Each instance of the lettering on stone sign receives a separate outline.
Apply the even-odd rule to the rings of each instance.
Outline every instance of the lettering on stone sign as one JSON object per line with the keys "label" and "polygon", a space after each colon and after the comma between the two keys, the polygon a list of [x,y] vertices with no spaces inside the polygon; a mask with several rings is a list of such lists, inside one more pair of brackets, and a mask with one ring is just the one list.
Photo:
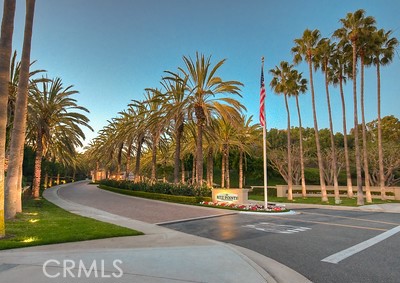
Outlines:
{"label": "lettering on stone sign", "polygon": [[237,201],[238,199],[238,195],[236,194],[231,194],[226,193],[222,194],[218,194],[216,195],[216,199],[220,201]]}

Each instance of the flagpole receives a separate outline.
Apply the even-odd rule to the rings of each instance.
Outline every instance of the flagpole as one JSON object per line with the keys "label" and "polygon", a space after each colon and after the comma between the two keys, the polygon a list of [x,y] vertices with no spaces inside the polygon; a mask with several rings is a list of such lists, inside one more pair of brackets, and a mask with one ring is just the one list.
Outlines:
{"label": "flagpole", "polygon": [[[267,163],[266,144],[266,120],[264,115],[264,122],[265,120],[263,127],[263,159],[264,179],[264,209],[267,209],[268,205],[267,185]],[[263,71],[264,63],[264,57],[262,57],[262,69]],[[265,103],[264,103],[262,111],[264,111],[263,112],[265,116]]]}

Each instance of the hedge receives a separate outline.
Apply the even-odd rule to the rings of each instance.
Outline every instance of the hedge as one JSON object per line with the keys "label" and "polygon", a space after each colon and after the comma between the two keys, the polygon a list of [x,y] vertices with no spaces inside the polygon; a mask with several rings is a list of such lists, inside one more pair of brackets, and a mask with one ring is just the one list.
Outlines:
{"label": "hedge", "polygon": [[191,204],[197,204],[203,201],[211,201],[211,197],[195,196],[184,196],[165,194],[148,192],[122,189],[117,188],[104,185],[100,184],[99,188],[109,191],[127,195],[138,197],[146,198],[150,199],[166,201],[178,203]]}

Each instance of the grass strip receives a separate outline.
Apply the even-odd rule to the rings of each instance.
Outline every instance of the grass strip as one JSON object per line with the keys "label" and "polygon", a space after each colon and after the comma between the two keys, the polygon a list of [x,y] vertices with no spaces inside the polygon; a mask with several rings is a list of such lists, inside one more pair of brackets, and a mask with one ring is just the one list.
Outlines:
{"label": "grass strip", "polygon": [[[341,204],[335,204],[335,197],[328,197],[328,203],[321,201],[321,197],[313,197],[301,198],[303,197],[294,198],[291,202],[285,197],[276,197],[268,196],[268,202],[286,203],[313,204],[325,205],[344,206],[348,206],[357,207],[357,197],[353,198],[341,197]],[[365,202],[365,205],[392,203],[399,203],[399,201],[389,200],[384,201],[379,199],[373,199],[372,203]],[[264,201],[264,196],[262,195],[249,194],[249,200]]]}
{"label": "grass strip", "polygon": [[0,240],[0,250],[50,244],[81,241],[114,237],[143,235],[142,232],[119,226],[76,215],[64,210],[44,199],[35,200],[28,199],[23,201],[23,212],[18,214],[15,219],[6,221],[6,237]]}

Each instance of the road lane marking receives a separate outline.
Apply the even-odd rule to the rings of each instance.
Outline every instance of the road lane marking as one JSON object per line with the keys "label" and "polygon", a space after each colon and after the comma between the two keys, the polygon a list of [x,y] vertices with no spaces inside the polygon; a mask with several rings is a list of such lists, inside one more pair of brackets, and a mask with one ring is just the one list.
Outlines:
{"label": "road lane marking", "polygon": [[399,232],[400,232],[400,226],[391,229],[370,239],[344,250],[332,255],[320,260],[324,262],[336,264],[345,259],[372,246],[390,237]]}
{"label": "road lane marking", "polygon": [[245,225],[243,227],[254,229],[258,231],[273,233],[286,234],[293,234],[309,230],[312,228],[306,227],[302,227],[290,225],[282,225],[273,223],[261,222],[260,223]]}
{"label": "road lane marking", "polygon": [[359,229],[371,230],[382,231],[387,231],[387,229],[377,228],[361,226],[349,225],[345,224],[341,224],[325,222],[317,221],[305,220],[290,218],[281,217],[273,216],[269,216],[272,217],[275,219],[280,219],[287,220],[295,222],[300,222],[318,224],[332,226],[336,226],[343,227]]}
{"label": "road lane marking", "polygon": [[302,210],[301,214],[306,214],[315,215],[326,216],[330,217],[347,219],[361,221],[370,222],[375,223],[392,225],[396,226],[400,225],[400,223],[387,222],[383,221],[366,219],[360,218],[350,217],[335,215],[331,215],[322,213],[304,212]]}

